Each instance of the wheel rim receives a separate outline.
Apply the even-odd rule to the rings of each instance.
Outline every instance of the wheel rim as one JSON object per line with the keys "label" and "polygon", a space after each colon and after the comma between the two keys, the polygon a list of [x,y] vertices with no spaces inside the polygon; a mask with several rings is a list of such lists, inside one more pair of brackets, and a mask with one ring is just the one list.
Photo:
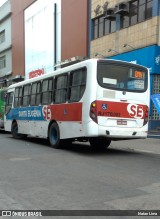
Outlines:
{"label": "wheel rim", "polygon": [[18,132],[18,126],[16,125],[14,129],[14,133],[17,134]]}
{"label": "wheel rim", "polygon": [[52,128],[50,134],[50,140],[54,146],[57,142],[58,140],[58,134],[56,129],[54,128]]}
{"label": "wheel rim", "polygon": [[13,133],[17,135],[18,131],[18,127],[17,124],[14,124],[13,127]]}

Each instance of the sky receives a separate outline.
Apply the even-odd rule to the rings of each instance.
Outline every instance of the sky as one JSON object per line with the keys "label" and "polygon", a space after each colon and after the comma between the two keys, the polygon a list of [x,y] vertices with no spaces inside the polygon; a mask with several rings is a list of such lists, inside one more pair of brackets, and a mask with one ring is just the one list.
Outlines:
{"label": "sky", "polygon": [[0,6],[1,6],[8,0],[0,0]]}

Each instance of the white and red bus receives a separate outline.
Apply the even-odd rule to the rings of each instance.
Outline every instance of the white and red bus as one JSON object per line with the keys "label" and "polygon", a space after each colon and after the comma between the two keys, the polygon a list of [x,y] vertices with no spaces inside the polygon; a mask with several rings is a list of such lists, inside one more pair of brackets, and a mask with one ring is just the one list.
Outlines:
{"label": "white and red bus", "polygon": [[148,69],[142,66],[121,61],[102,59],[89,59],[41,76],[11,85],[8,89],[7,94],[5,118],[5,131],[11,131],[14,138],[19,138],[27,135],[44,138],[48,138],[51,146],[58,148],[62,143],[76,141],[89,141],[91,146],[104,148],[109,146],[112,140],[147,138],[150,91],[149,84],[149,73]]}

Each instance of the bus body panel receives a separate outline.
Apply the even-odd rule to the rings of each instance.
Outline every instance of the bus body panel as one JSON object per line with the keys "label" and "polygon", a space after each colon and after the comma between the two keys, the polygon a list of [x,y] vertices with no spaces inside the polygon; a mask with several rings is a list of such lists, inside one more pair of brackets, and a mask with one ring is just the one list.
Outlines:
{"label": "bus body panel", "polygon": [[81,136],[83,131],[82,124],[82,103],[74,103],[76,104],[71,103],[73,104],[52,105],[46,106],[30,107],[16,108],[11,110],[7,115],[7,120],[9,121],[10,119],[10,124],[5,126],[6,131],[11,131],[11,125],[13,120],[17,121],[19,133],[24,134],[26,134],[32,136],[47,137],[48,133],[48,128],[50,121],[55,121],[57,122],[59,126],[61,131],[61,136],[59,136],[63,139],[69,137],[67,138],[77,137]]}
{"label": "bus body panel", "polygon": [[4,126],[4,121],[1,117],[0,122],[0,128],[3,128]]}
{"label": "bus body panel", "polygon": [[128,139],[129,139],[146,138],[147,136],[147,127],[145,126],[141,129],[137,130],[137,128],[132,128],[116,127],[118,128],[114,127],[109,127],[109,128],[108,130],[105,126],[101,127],[103,126],[99,127],[98,135],[103,137],[105,136],[113,140]]}
{"label": "bus body panel", "polygon": [[[49,122],[43,121],[39,121],[33,122],[35,121],[30,121],[24,120],[26,121],[18,121],[18,125],[19,133],[24,134],[31,136],[36,136],[44,138],[47,138],[48,136],[48,132]],[[81,122],[67,122],[69,121],[62,122],[56,121],[59,127],[60,131],[60,139],[75,138],[76,138],[84,136],[84,134],[82,124]],[[11,121],[10,125],[11,127],[12,122]],[[8,132],[9,130],[10,132],[10,127],[9,128]],[[7,130],[7,127],[6,128]]]}
{"label": "bus body panel", "polygon": [[[97,106],[98,124],[104,126],[111,126],[111,127],[115,126],[117,127],[121,125],[128,127],[134,127],[141,128],[143,125],[145,113],[147,109],[147,106],[145,105],[135,103],[130,101],[129,103],[124,102],[110,101],[102,101],[98,100],[97,102],[96,100]],[[121,122],[122,120],[122,124]]]}

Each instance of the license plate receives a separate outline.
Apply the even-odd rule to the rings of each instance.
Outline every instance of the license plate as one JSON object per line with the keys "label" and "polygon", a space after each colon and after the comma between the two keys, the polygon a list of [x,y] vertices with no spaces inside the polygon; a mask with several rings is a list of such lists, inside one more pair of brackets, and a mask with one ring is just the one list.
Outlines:
{"label": "license plate", "polygon": [[117,120],[117,125],[127,125],[127,121],[125,120]]}

